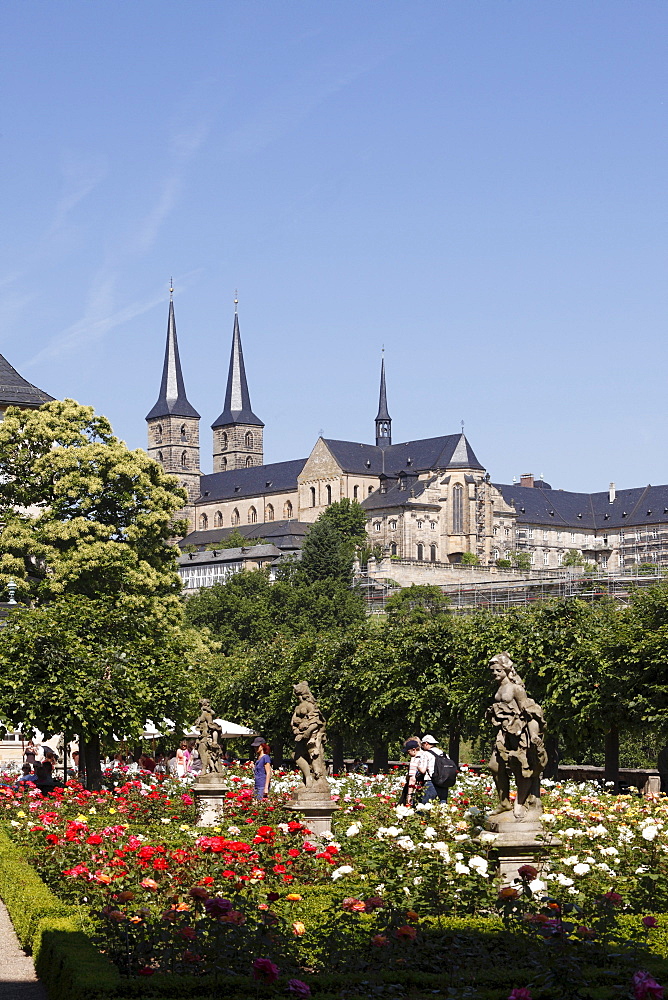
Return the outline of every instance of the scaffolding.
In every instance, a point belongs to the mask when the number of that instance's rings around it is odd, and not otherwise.
[[[476,583],[457,583],[443,585],[439,588],[450,601],[449,612],[459,614],[464,614],[482,610],[499,613],[515,607],[529,606],[537,602],[553,599],[576,599],[593,601],[609,598],[627,605],[634,591],[666,581],[666,576],[658,573],[647,575],[575,575],[545,576],[538,579],[527,579],[503,581],[492,580]],[[390,581],[372,580],[367,579],[361,588],[364,594],[369,614],[384,612],[386,599],[401,589]]]

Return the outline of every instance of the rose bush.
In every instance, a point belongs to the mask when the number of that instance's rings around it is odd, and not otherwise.
[[[92,794],[73,781],[44,799],[37,790],[0,786],[0,816],[4,827],[58,897],[79,907],[83,924],[126,974],[147,976],[159,971],[199,974],[206,971],[225,970],[248,975],[269,984],[276,968],[299,984],[305,968],[372,969],[402,968],[409,948],[418,949],[421,969],[439,968],[437,933],[442,920],[473,914],[514,922],[518,939],[530,931],[542,948],[568,927],[569,948],[590,950],[603,944],[602,920],[632,913],[641,915],[645,941],[655,928],[656,915],[668,909],[668,806],[665,800],[609,795],[590,785],[546,783],[544,825],[549,860],[538,867],[526,866],[519,884],[500,893],[495,878],[494,835],[483,830],[484,816],[494,803],[490,780],[464,768],[448,803],[432,802],[412,808],[396,805],[403,775],[367,776],[355,774],[329,779],[338,806],[331,838],[318,841],[286,806],[298,778],[289,772],[277,774],[271,795],[260,803],[252,797],[252,772],[242,767],[226,771],[225,820],[219,827],[197,828],[193,796],[187,784],[143,774],[121,776],[117,786]]]

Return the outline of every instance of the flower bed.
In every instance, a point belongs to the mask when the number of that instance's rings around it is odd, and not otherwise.
[[[396,805],[401,778],[353,775],[331,780],[332,792],[340,807],[330,842],[317,842],[284,806],[297,778],[279,774],[269,800],[254,801],[250,773],[238,768],[228,772],[224,822],[220,828],[196,828],[193,797],[186,785],[139,776],[108,792],[89,793],[73,782],[45,800],[37,793],[0,789],[0,808],[4,829],[49,889],[51,918],[73,920],[122,977],[112,990],[170,993],[178,981],[181,996],[237,987],[326,996],[328,974],[348,983],[345,990],[364,993],[364,975],[378,982],[415,975],[436,977],[430,984],[411,979],[414,996],[467,986],[500,998],[531,983],[535,996],[566,996],[562,977],[551,984],[556,960],[574,962],[589,985],[600,980],[601,996],[624,995],[635,972],[651,970],[635,986],[637,994],[651,996],[653,976],[663,973],[656,956],[668,954],[668,923],[661,915],[668,907],[668,804],[603,794],[591,786],[557,785],[545,789],[545,842],[559,838],[542,870],[528,871],[518,889],[500,895],[494,877],[494,836],[480,829],[493,797],[488,779],[464,773],[447,803],[409,809]],[[512,955],[512,976],[500,972]]]

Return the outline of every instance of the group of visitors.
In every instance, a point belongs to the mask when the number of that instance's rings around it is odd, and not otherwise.
[[[403,805],[414,806],[420,803],[425,804],[436,798],[440,801],[447,801],[449,788],[454,785],[458,771],[457,764],[439,747],[437,739],[431,734],[427,734],[422,737],[414,736],[405,741],[404,748],[409,757],[408,773],[402,792],[401,801]]]
[[[57,762],[57,757],[55,751],[47,745],[43,747],[30,740],[26,746],[23,756],[22,772],[15,784],[16,789],[20,789],[27,785],[32,785],[40,790],[44,794],[48,794],[56,787],[57,781],[54,773]]]

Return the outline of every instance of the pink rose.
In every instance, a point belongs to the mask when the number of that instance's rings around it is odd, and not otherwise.
[[[288,990],[296,996],[303,998],[311,996],[311,988],[305,983],[298,979],[290,979],[287,984]]]
[[[634,1000],[663,1000],[664,994],[664,988],[659,984],[644,970],[640,970],[634,974],[632,981],[632,989]]]
[[[266,958],[258,958],[253,962],[252,975],[254,980],[269,983],[273,983],[278,979],[280,970],[273,962]]]

